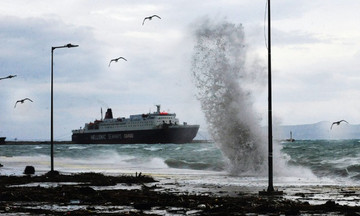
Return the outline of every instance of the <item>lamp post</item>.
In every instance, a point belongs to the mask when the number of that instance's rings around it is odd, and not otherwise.
[[[284,193],[281,191],[275,191],[273,185],[273,143],[272,122],[272,89],[271,68],[271,19],[270,0],[267,0],[268,6],[268,60],[268,187],[266,191],[260,191],[259,194],[262,195],[281,195]]]
[[[271,22],[270,17],[271,19],[270,11],[271,13],[270,6],[270,0],[268,0],[268,170],[269,180],[267,192],[271,193],[272,192],[274,191],[273,184],[273,143],[272,124],[272,90],[271,69]]]
[[[54,170],[54,151],[53,134],[53,54],[55,49],[60,48],[69,48],[78,47],[78,45],[74,45],[70,43],[63,46],[61,46],[51,47],[51,171],[53,174]]]

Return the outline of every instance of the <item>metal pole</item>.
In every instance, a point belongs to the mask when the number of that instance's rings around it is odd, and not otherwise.
[[[268,0],[268,171],[269,179],[267,191],[269,192],[273,192],[274,191],[273,184],[273,144],[272,125],[272,93],[271,66],[271,22],[270,17],[271,19],[270,12],[270,0]]]
[[[51,172],[55,171],[54,170],[54,154],[53,131],[53,53],[55,48],[53,46],[51,49]]]
[[[78,45],[74,45],[69,43],[69,44],[62,46],[51,47],[51,172],[54,172],[54,148],[53,131],[53,54],[55,49],[60,48],[69,48],[78,47]]]

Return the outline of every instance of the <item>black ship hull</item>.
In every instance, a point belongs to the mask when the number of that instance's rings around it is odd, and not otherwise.
[[[168,127],[156,129],[146,130],[121,131],[107,132],[77,133],[73,133],[72,138],[72,143],[85,144],[142,144],[171,143],[182,144],[191,142],[194,138],[198,132],[199,126],[189,126],[183,127],[180,126],[176,127]]]
[[[6,137],[0,137],[0,144],[5,144],[5,141]]]

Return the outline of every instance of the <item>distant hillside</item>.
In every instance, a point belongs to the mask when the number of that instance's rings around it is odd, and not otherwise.
[[[296,140],[306,140],[329,139],[360,139],[360,125],[356,125],[344,123],[342,123],[339,125],[334,125],[330,131],[330,129],[332,122],[324,121],[312,124],[295,125],[291,125],[273,126],[273,135],[275,140],[282,140],[290,138],[290,131],[292,131],[293,137]],[[204,130],[199,132],[195,138],[195,140],[212,140],[211,136],[208,132]],[[262,127],[264,134],[267,134],[267,127]]]
[[[330,129],[332,122],[323,121],[314,124],[294,125],[286,125],[278,127],[274,129],[274,139],[284,139],[289,138],[291,130],[295,140],[306,139],[312,140],[319,139],[360,139],[360,125],[355,125],[344,123],[339,124],[341,125],[335,125]]]

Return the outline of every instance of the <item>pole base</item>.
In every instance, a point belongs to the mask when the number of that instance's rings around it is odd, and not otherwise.
[[[259,191],[259,195],[264,196],[281,196],[283,195],[283,191],[275,190],[262,190],[264,191]]]

